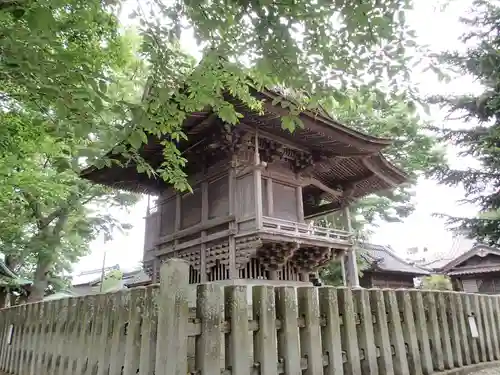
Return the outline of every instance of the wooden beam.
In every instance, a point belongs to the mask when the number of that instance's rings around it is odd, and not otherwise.
[[[271,140],[276,141],[284,146],[289,149],[294,150],[305,152],[311,152],[307,147],[294,143],[287,139],[278,135],[273,134],[269,132],[259,129],[259,137]],[[249,124],[243,122],[237,125],[238,127],[253,133],[255,135],[255,127]]]
[[[323,216],[339,210],[340,206],[338,202],[334,202],[326,204],[318,206],[317,206],[305,215],[305,219],[313,219],[319,216]]]
[[[330,188],[315,178],[310,177],[303,180],[302,186],[312,185],[315,186],[334,197],[339,197],[343,196],[343,191],[338,191]]]

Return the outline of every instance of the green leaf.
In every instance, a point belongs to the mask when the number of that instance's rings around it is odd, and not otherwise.
[[[147,142],[147,135],[140,129],[135,129],[131,134],[128,140],[131,146],[136,149],[139,149],[143,143]]]

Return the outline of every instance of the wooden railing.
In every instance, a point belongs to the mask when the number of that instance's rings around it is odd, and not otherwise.
[[[331,228],[327,228],[311,225],[304,223],[295,222],[272,217],[264,216],[263,219],[263,228],[269,230],[280,232],[284,234],[293,234],[308,238],[314,239],[325,240],[325,239],[337,242],[342,242],[349,243],[352,238],[352,234],[347,231]]]
[[[188,281],[188,263],[178,260],[169,260],[161,268],[161,284],[114,293],[23,305],[0,310],[0,370],[15,375],[107,374],[112,375],[179,375],[199,373],[206,375],[272,375],[283,374],[330,375],[356,374],[387,375],[429,375],[451,369],[470,369],[500,360],[500,297],[461,293],[408,290],[352,289],[327,287],[300,287],[260,285],[249,287],[212,283],[198,285],[196,297]],[[194,302],[196,309],[188,308]]]

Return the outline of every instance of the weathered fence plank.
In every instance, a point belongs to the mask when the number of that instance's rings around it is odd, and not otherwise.
[[[404,340],[408,348],[408,352],[407,354],[409,371],[411,375],[422,375],[422,367],[418,343],[417,329],[415,325],[415,319],[410,295],[407,290],[396,291],[396,296],[400,310],[402,311],[402,325]]]
[[[141,311],[140,307],[143,303],[143,289],[137,289],[130,292],[128,323],[126,331],[124,368],[122,374],[125,375],[134,375],[138,373],[140,364],[140,344],[141,340],[140,335]]]
[[[363,374],[371,374],[375,375],[379,373],[377,358],[377,352],[375,343],[373,323],[372,313],[368,291],[364,289],[353,290],[353,295],[356,311],[358,311],[359,321],[357,328],[358,345],[360,346],[360,352],[363,354],[361,360],[361,366]]]
[[[408,362],[406,353],[406,349],[401,322],[401,315],[394,290],[384,290],[386,307],[388,314],[388,321],[391,343],[394,349],[394,355],[393,364],[396,375],[405,375],[409,374]]]
[[[21,369],[22,364],[24,360],[24,350],[26,345],[25,334],[25,330],[24,326],[28,318],[27,315],[27,305],[22,305],[17,309],[19,318],[17,323],[15,340],[16,340],[15,345],[16,354],[13,368],[12,373],[19,374]]]
[[[82,353],[82,358],[84,359],[81,363],[81,373],[85,375],[92,375],[94,370],[95,362],[94,350],[95,346],[95,338],[97,326],[98,323],[96,319],[97,315],[97,304],[98,296],[89,296],[85,301],[86,306],[85,311],[85,324],[83,334],[84,335],[83,340],[85,349]]]
[[[462,296],[458,293],[455,293],[451,296],[453,297],[451,302],[455,308],[459,329],[458,334],[458,338],[462,354],[463,364],[468,365],[472,364],[471,355],[471,350],[470,346],[468,342],[468,332],[465,309]]]
[[[492,360],[500,360],[500,354],[499,333],[498,331],[500,327],[497,320],[496,311],[497,308],[496,303],[496,297],[490,296],[486,298],[486,302],[488,309],[489,330],[491,335],[493,354]]]
[[[299,314],[304,320],[304,326],[299,331],[301,351],[301,356],[307,358],[307,368],[304,372],[305,375],[323,375],[323,360],[321,338],[319,308],[317,297],[317,289],[313,287],[300,287],[297,289],[298,303],[298,310]]]
[[[455,367],[459,367],[463,366],[462,348],[461,346],[460,333],[459,322],[457,314],[457,308],[456,304],[455,293],[451,292],[444,295],[445,303],[445,307],[447,312],[451,346],[452,353],[453,363]]]
[[[378,364],[380,373],[390,375],[394,374],[394,369],[389,330],[387,318],[387,314],[384,295],[382,290],[376,289],[369,291],[370,297],[370,302],[375,315],[375,321],[374,325],[375,335],[375,342],[379,352]]]
[[[441,341],[441,337],[439,323],[437,314],[436,297],[436,292],[424,292],[424,305],[427,309],[427,315],[429,335],[429,339],[433,361],[434,370],[439,371],[443,371],[444,369],[443,351]]]
[[[155,375],[186,375],[187,371],[187,328],[189,308],[188,307],[188,281],[189,267],[187,261],[177,260],[170,260],[162,266],[160,274],[160,291],[158,301],[158,324],[155,369]]]
[[[64,348],[67,343],[67,337],[65,334],[65,330],[68,324],[67,323],[69,311],[68,311],[70,299],[63,299],[58,301],[57,302],[54,317],[56,321],[54,336],[55,343],[53,360],[50,367],[48,369],[48,373],[56,375],[65,373],[60,369],[63,365],[64,361]]]
[[[248,311],[247,290],[247,286],[230,286],[225,289],[225,316],[230,324],[230,332],[227,339],[226,367],[231,369],[231,375],[249,375],[250,371],[250,349],[249,334]]]
[[[254,319],[258,320],[259,328],[254,334],[253,350],[255,363],[257,364],[260,371],[260,375],[275,375],[277,371],[278,358],[277,355],[277,336],[276,317],[275,294],[273,287],[267,286],[254,286],[252,292],[252,302]]]
[[[101,332],[98,342],[98,346],[101,348],[100,352],[98,356],[98,364],[97,375],[107,375],[110,364],[110,360],[111,346],[109,343],[113,336],[114,313],[116,315],[115,305],[114,307],[116,298],[114,294],[110,294],[105,296],[103,303],[103,314],[101,318],[102,319]]]
[[[2,347],[0,359],[0,369],[5,371],[7,368],[8,359],[11,346],[9,342],[13,327],[14,312],[10,309],[7,309],[3,321]]]
[[[482,329],[484,333],[484,339],[485,343],[487,360],[490,361],[494,361],[494,355],[492,337],[491,332],[492,326],[490,322],[489,306],[487,303],[487,296],[479,296],[479,313],[481,317],[482,325]]]
[[[39,364],[40,364],[41,350],[43,343],[42,329],[43,323],[43,313],[44,303],[39,303],[34,306],[35,327],[34,334],[32,358],[31,362],[30,375],[39,375],[41,370]]]
[[[448,324],[448,313],[445,301],[445,293],[436,293],[437,301],[437,308],[438,320],[440,328],[440,332],[441,342],[443,353],[443,362],[446,369],[452,369],[454,366],[453,356],[451,343],[450,330]]]
[[[141,342],[140,361],[140,368],[139,375],[153,375],[155,370],[156,345],[157,339],[157,314],[158,308],[156,305],[156,300],[158,289],[156,288],[148,287],[145,291],[145,299],[142,308]]]
[[[10,354],[8,359],[7,368],[7,373],[15,373],[15,365],[17,357],[17,350],[16,346],[19,339],[19,329],[22,325],[22,317],[20,316],[20,312],[18,309],[18,313],[14,312],[12,323],[12,333],[10,339],[11,339],[10,346]]]
[[[360,355],[357,336],[356,323],[356,313],[351,290],[346,288],[340,288],[338,291],[338,298],[340,311],[342,312],[342,321],[343,323],[341,333],[342,340],[345,344],[344,346],[346,353],[345,369],[348,374],[357,375],[361,375]]]
[[[298,313],[296,293],[294,287],[277,287],[275,297],[276,305],[276,313],[281,325],[277,337],[277,344],[279,361],[283,363],[285,374],[298,375],[302,374],[300,361],[301,355],[300,351],[298,319]]]
[[[478,339],[479,349],[479,357],[481,362],[486,362],[488,359],[486,343],[485,333],[482,316],[481,315],[479,299],[479,295],[471,295],[471,308],[476,321],[477,328],[479,335]]]
[[[467,294],[463,294],[462,299],[464,306],[464,311],[465,321],[467,329],[467,336],[465,340],[470,349],[472,363],[476,364],[480,362],[479,350],[478,339],[473,337],[470,324],[471,317],[477,323],[475,315],[473,311],[472,305],[472,301],[473,295]]]
[[[325,324],[322,328],[321,337],[324,351],[328,357],[328,364],[325,371],[325,375],[344,375],[343,366],[341,333],[340,329],[341,325],[341,319],[339,313],[339,306],[336,289],[331,287],[321,287],[318,292],[319,306],[321,316],[325,319]],[[295,372],[287,372],[287,374],[300,374],[300,372],[293,371]]]
[[[221,286],[216,284],[202,284],[197,287],[197,302],[198,300],[196,316],[201,321],[201,335],[197,337],[196,344],[196,367],[200,370],[202,375],[220,375],[221,370],[222,346],[223,345],[221,328],[224,309],[223,303],[224,299],[223,290]]]

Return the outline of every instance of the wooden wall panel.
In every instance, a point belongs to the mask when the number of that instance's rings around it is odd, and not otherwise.
[[[198,188],[193,188],[193,193],[187,193],[182,196],[181,209],[181,229],[185,229],[195,225],[201,222],[201,213],[202,197],[201,190],[198,186]]]
[[[236,213],[237,217],[241,218],[248,217],[255,215],[255,197],[254,180],[252,174],[248,174],[237,178],[236,183],[236,197],[235,201]]]
[[[175,211],[176,205],[175,200],[175,196],[162,203],[161,208],[160,232],[160,236],[165,236],[173,233],[175,225]]]
[[[294,221],[298,221],[297,204],[296,188],[273,180],[273,202],[274,208],[273,217],[280,218],[285,220]]]
[[[229,215],[229,191],[228,176],[226,175],[216,180],[212,181],[208,184],[208,218],[211,219],[219,217],[223,217]]]

